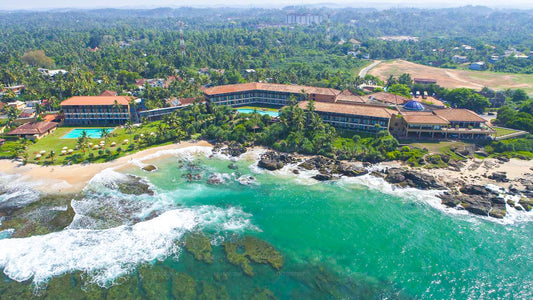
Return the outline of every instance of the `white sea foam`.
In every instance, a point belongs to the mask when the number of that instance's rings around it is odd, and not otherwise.
[[[38,184],[29,180],[19,175],[11,175],[0,173],[0,205],[11,206],[23,206],[33,202],[39,199],[39,192],[34,189]]]
[[[158,158],[162,156],[166,156],[170,155],[177,156],[188,156],[192,157],[195,155],[200,154],[206,156],[206,157],[212,154],[212,147],[206,146],[192,146],[188,147],[175,149],[160,150],[155,153],[145,156],[140,159],[131,159],[129,162],[136,165],[140,165],[144,166],[144,161]]]
[[[88,273],[94,282],[104,286],[116,278],[125,274],[140,263],[164,259],[173,254],[177,253],[181,250],[175,241],[181,238],[185,232],[195,229],[205,229],[217,231],[253,229],[248,214],[237,208],[223,209],[210,206],[195,207],[171,210],[153,219],[130,226],[121,226],[104,230],[68,229],[50,234],[19,239],[6,239],[0,240],[0,268],[4,268],[4,273],[10,278],[17,281],[23,281],[31,279],[38,285],[46,282],[49,278],[73,271],[83,271]]]

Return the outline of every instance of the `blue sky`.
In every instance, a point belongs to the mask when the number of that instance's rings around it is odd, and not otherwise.
[[[470,4],[475,5],[484,5],[493,7],[522,8],[533,8],[533,0],[368,0],[364,1],[358,0],[271,0],[267,1],[261,0],[187,0],[93,0],[89,1],[67,0],[19,0],[15,1],[7,0],[0,0],[0,9],[4,10],[25,9],[75,8],[99,8],[106,7],[129,8],[149,8],[165,6],[177,7],[182,6],[246,6],[279,7],[291,5],[295,5],[325,3],[334,3],[347,6],[362,7],[371,7],[378,4],[381,7],[413,6],[420,7],[439,7],[462,6]]]

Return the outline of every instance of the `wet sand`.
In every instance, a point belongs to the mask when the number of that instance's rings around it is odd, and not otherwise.
[[[29,183],[38,190],[44,193],[76,193],[81,191],[94,176],[105,169],[111,168],[116,169],[120,169],[131,165],[133,161],[139,160],[165,150],[172,150],[195,146],[213,146],[204,140],[197,142],[184,142],[147,149],[109,162],[81,164],[66,166],[55,165],[51,166],[44,166],[33,164],[22,165],[20,162],[12,160],[0,160],[0,173],[20,176],[17,180]]]

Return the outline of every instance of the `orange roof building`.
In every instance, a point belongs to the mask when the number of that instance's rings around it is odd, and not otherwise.
[[[380,106],[347,104],[320,102],[315,102],[315,112],[320,115],[324,122],[338,128],[348,129],[367,132],[376,132],[380,130],[388,130],[391,117],[396,111]],[[298,104],[301,109],[307,109],[308,101],[299,102]]]
[[[378,93],[371,94],[367,96],[369,100],[368,101],[381,103],[387,105],[402,105],[410,101],[412,99],[405,98],[405,97],[385,92],[376,92]]]
[[[391,125],[391,132],[396,136],[402,138],[415,138],[419,139],[423,138],[440,139],[487,139],[492,137],[496,133],[493,129],[485,125],[486,120],[481,117],[474,112],[466,109],[438,109],[430,111],[400,111],[392,118]]]
[[[104,126],[120,125],[125,123],[126,121],[131,120],[134,112],[130,104],[133,101],[138,104],[139,100],[134,100],[134,98],[129,96],[75,96],[61,102],[61,107],[63,111],[66,125]]]
[[[51,122],[33,122],[27,123],[22,125],[15,129],[9,132],[8,135],[14,135],[34,140],[39,139],[54,131],[57,127],[59,123]]]

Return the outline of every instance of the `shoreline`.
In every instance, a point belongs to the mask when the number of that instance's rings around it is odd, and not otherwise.
[[[64,166],[53,165],[51,166],[43,166],[35,164],[29,164],[23,165],[19,161],[0,159],[0,169],[3,174],[21,176],[16,180],[31,184],[33,188],[45,194],[74,194],[82,191],[90,180],[97,174],[106,169],[113,168],[111,169],[119,170],[130,165],[136,160],[142,160],[147,157],[162,151],[179,149],[197,146],[213,147],[211,144],[205,141],[199,141],[197,142],[184,142],[151,148],[134,153],[130,155],[124,156],[112,161],[101,163],[79,164]],[[158,157],[164,157],[165,153]]]
[[[118,172],[129,167],[141,167],[155,163],[162,158],[174,155],[174,150],[192,147],[209,147],[216,148],[216,146],[206,141],[194,141],[155,147],[124,156],[112,161],[103,163],[80,164],[65,166],[44,166],[33,164],[22,165],[20,162],[11,160],[0,160],[0,174],[19,176],[14,181],[19,181],[30,186],[43,194],[75,194],[81,192],[94,176],[106,169],[112,169]],[[533,160],[529,161],[514,159],[504,162],[493,158],[481,159],[472,158],[462,162],[461,167],[453,167],[429,169],[421,167],[411,167],[400,161],[388,161],[372,165],[368,170],[372,173],[373,166],[383,170],[399,168],[433,176],[437,183],[453,192],[466,185],[496,186],[508,191],[519,190],[529,190],[533,184]],[[490,178],[493,173],[505,174],[505,180],[497,180]],[[256,150],[273,151],[260,147],[251,147],[243,155],[247,155]],[[317,156],[299,154],[294,157],[306,160]],[[361,165],[361,162],[340,161],[348,165]]]

